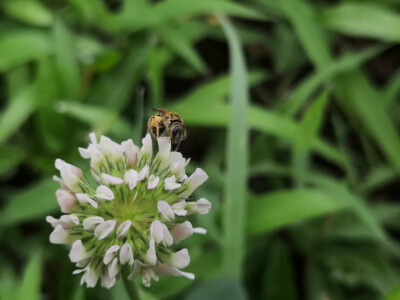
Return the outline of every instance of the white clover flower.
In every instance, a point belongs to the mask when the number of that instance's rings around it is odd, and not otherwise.
[[[132,269],[128,279],[132,280],[135,276],[141,276],[144,287],[150,286],[152,280],[158,281],[160,276],[183,276],[194,280],[194,274],[180,271],[191,263],[188,249],[175,250],[174,245],[196,233],[205,234],[206,230],[202,228],[194,228],[190,222],[181,218],[194,213],[205,214],[209,212],[212,203],[203,198],[195,202],[188,200],[193,191],[207,179],[207,174],[199,168],[189,177],[185,174],[185,168],[188,162],[179,152],[171,152],[171,145],[168,138],[158,138],[159,153],[153,155],[152,139],[149,133],[142,141],[143,145],[140,149],[130,140],[118,144],[107,137],[101,135],[99,143],[94,133],[89,135],[91,142],[87,148],[78,148],[82,157],[90,160],[90,170],[98,185],[92,186],[83,175],[81,170],[59,159],[56,160],[56,167],[60,172],[60,177],[54,176],[54,180],[60,183],[61,187],[56,194],[61,211],[66,214],[57,219],[49,216],[45,219],[55,228],[50,235],[50,242],[56,244],[68,244],[72,246],[69,253],[69,258],[79,268],[72,273],[81,275],[81,284],[85,283],[87,287],[94,287],[99,280],[102,287],[111,288],[121,275],[121,267]]]

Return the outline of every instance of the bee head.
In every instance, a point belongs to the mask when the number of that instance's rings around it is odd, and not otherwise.
[[[186,131],[184,124],[179,122],[180,123],[173,123],[171,126],[171,140],[173,144],[177,144],[181,142],[182,140],[186,139],[187,134]]]

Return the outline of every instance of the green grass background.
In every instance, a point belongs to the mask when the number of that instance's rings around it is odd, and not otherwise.
[[[189,137],[180,148],[185,157],[192,157],[190,171],[199,166],[211,177],[196,193],[213,203],[211,214],[190,220],[197,226],[206,227],[209,235],[193,237],[183,243],[190,250],[192,261],[187,270],[196,274],[196,281],[179,278],[161,278],[160,282],[140,291],[143,299],[262,299],[283,300],[356,299],[400,299],[400,137],[399,133],[400,117],[400,0],[365,1],[355,0],[246,0],[241,1],[215,0],[2,0],[0,8],[0,299],[128,299],[121,282],[108,291],[102,288],[88,289],[79,286],[79,278],[71,275],[74,268],[68,259],[68,247],[49,244],[48,237],[52,228],[43,220],[47,214],[60,215],[54,192],[58,185],[51,181],[56,157],[87,168],[76,148],[88,144],[88,133],[105,134],[119,142],[132,137],[137,144],[144,134],[151,107],[164,107],[180,113],[187,125]]]

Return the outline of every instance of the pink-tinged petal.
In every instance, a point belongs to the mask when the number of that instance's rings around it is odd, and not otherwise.
[[[97,187],[95,196],[98,198],[106,200],[112,200],[115,198],[114,194],[110,188],[104,185],[101,185]]]
[[[147,252],[146,251],[146,255],[145,259],[147,263],[151,265],[155,265],[157,261],[157,257],[155,247],[155,243],[154,239],[151,239],[149,244],[149,248]]]
[[[126,161],[128,166],[134,168],[136,168],[137,160],[137,155],[139,151],[139,148],[135,145],[131,139],[128,140],[121,143],[123,144],[121,144],[124,148],[125,149]]]
[[[194,280],[195,277],[194,274],[186,272],[181,271],[178,269],[174,267],[168,265],[166,264],[160,263],[155,266],[155,270],[158,275],[165,276],[170,276],[168,275],[177,276],[183,276],[189,279]]]
[[[131,245],[127,243],[125,243],[121,248],[119,256],[121,265],[130,264],[128,265],[133,265],[134,261],[133,253]]]
[[[69,255],[70,260],[75,263],[89,258],[91,257],[91,253],[87,252],[85,249],[81,240],[76,240],[72,245]]]
[[[175,244],[179,243],[181,241],[190,237],[193,233],[193,229],[192,225],[189,221],[185,221],[185,222],[180,224],[176,224],[172,227],[171,232]]]
[[[159,177],[154,175],[150,175],[149,179],[148,180],[147,188],[148,190],[152,190],[152,189],[156,188],[159,183],[160,179]]]
[[[95,208],[99,207],[98,206],[97,202],[89,197],[87,194],[82,193],[78,193],[77,192],[76,197],[80,203],[87,203],[94,207]]]
[[[121,223],[116,232],[118,238],[122,238],[125,237],[128,231],[132,225],[132,221],[130,220],[128,220]]]
[[[201,169],[197,168],[193,174],[186,180],[183,186],[186,188],[181,194],[181,197],[187,197],[191,195],[195,189],[203,183],[208,179],[208,175]]]
[[[130,169],[125,172],[124,178],[124,182],[129,185],[130,190],[133,190],[137,185],[139,175],[136,170]]]
[[[60,174],[62,179],[65,184],[71,191],[78,192],[81,190],[80,185],[81,179],[83,175],[82,171],[78,168],[60,159],[56,159],[55,164],[56,168],[60,171]]]
[[[101,240],[107,237],[114,229],[116,224],[116,220],[108,220],[99,224],[96,228],[94,232],[95,237],[99,240]]]
[[[169,265],[177,268],[180,269],[184,268],[188,266],[190,262],[190,257],[187,249],[185,248],[181,250],[170,255],[164,254],[160,254],[160,257],[163,262]]]
[[[56,194],[57,200],[61,210],[61,212],[65,213],[69,213],[70,212],[75,208],[77,204],[77,200],[74,195],[70,192],[66,190],[60,189],[59,188],[56,192]]]
[[[173,220],[175,216],[173,211],[171,207],[166,201],[161,200],[157,202],[157,207],[159,212],[165,220],[169,221]]]
[[[113,245],[107,250],[103,258],[103,262],[106,266],[107,265],[115,258],[116,254],[116,253],[120,248],[120,246],[118,245]]]
[[[82,222],[84,230],[90,231],[94,231],[98,224],[102,223],[105,220],[101,217],[97,216],[92,216],[94,217],[89,217],[87,218]]]
[[[112,176],[108,174],[102,173],[101,176],[104,181],[108,184],[113,185],[118,185],[123,183],[123,179],[113,176]]]
[[[148,177],[149,173],[149,166],[147,165],[145,165],[141,170],[138,175],[138,181],[142,181],[144,179]]]

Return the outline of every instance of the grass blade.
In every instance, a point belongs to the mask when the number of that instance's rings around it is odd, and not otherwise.
[[[247,175],[248,151],[248,123],[247,116],[249,96],[248,91],[247,72],[243,53],[241,48],[241,44],[235,31],[230,22],[224,16],[218,16],[227,37],[229,48],[230,57],[231,89],[230,97],[231,103],[231,111],[227,141],[227,154],[226,162],[227,168],[225,198],[226,201],[224,209],[223,222],[225,238],[224,268],[226,276],[236,280],[240,280],[242,273],[242,261],[244,257],[245,225]]]

